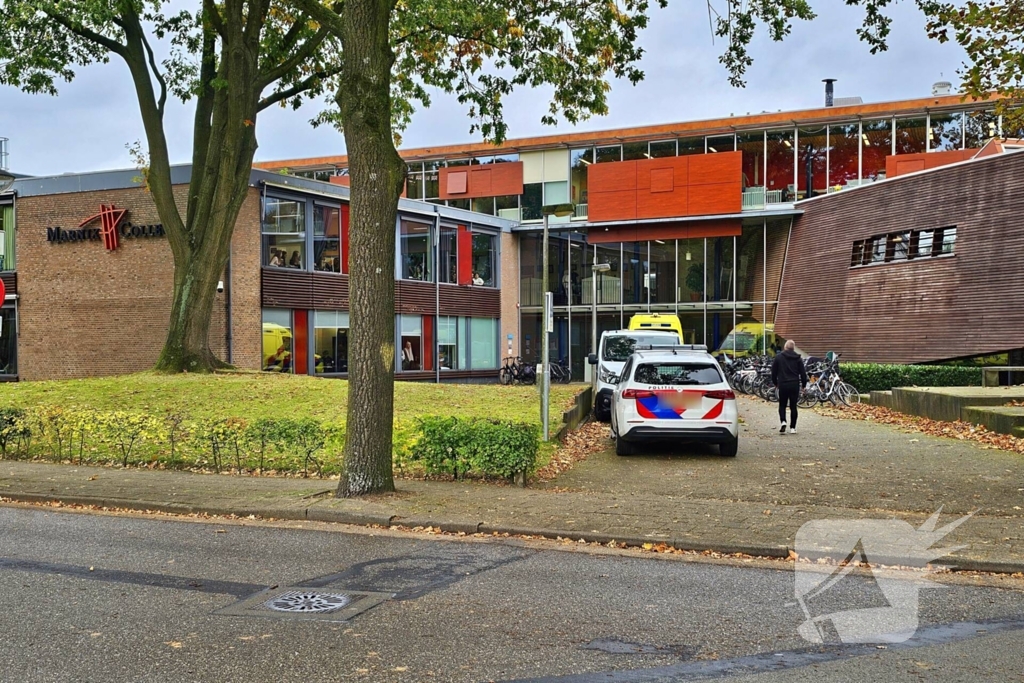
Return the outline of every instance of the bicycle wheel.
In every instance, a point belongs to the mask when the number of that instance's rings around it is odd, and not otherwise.
[[[511,368],[504,366],[499,370],[499,380],[500,384],[505,385],[510,385],[513,380],[513,374]]]
[[[845,405],[853,405],[861,403],[861,395],[857,389],[851,384],[843,382],[838,387],[841,399]]]
[[[561,378],[561,382],[564,384],[570,384],[572,380],[572,376],[571,369],[565,366],[563,369],[564,370],[563,375]]]
[[[817,394],[813,388],[809,388],[803,391],[799,396],[797,402],[799,407],[804,408],[810,408],[817,404],[818,402]]]

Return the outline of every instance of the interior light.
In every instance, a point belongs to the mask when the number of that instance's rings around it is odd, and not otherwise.
[[[862,133],[861,138],[862,136],[863,143],[868,146],[870,146],[871,145],[870,141],[865,133]]]
[[[717,150],[713,147],[709,146],[708,149],[709,151],[713,153],[717,153]]]
[[[666,243],[662,240],[656,239],[655,242],[659,244],[664,244]]]
[[[792,148],[792,145],[789,140],[783,140],[783,144],[788,148]]]
[[[929,140],[934,140],[935,137],[934,130],[930,128],[928,130],[928,134]]]
[[[685,255],[685,259],[686,261],[690,261],[691,259],[691,254],[688,250]]]
[[[650,154],[648,153],[644,153],[644,156],[649,159],[652,158]]]
[[[578,161],[585,165],[589,165],[592,163],[586,159],[582,157],[581,156],[578,160]]]

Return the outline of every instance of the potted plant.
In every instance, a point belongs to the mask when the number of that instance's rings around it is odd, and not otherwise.
[[[699,301],[703,300],[704,286],[704,272],[703,263],[692,263],[688,270],[686,278],[686,285],[689,290],[692,301]]]

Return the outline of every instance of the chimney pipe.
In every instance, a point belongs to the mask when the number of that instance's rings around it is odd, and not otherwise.
[[[822,80],[825,84],[825,107],[832,107],[834,103],[834,97],[833,84],[837,79],[830,78]]]

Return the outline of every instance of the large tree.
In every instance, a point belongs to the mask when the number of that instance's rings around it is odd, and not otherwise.
[[[271,0],[202,0],[200,10],[166,14],[161,0],[0,0],[0,83],[21,88],[26,92],[57,94],[57,80],[71,81],[76,67],[108,62],[112,55],[122,59],[131,75],[145,132],[148,155],[146,179],[173,253],[174,289],[168,336],[156,367],[169,372],[208,371],[222,365],[209,349],[209,329],[216,288],[227,262],[234,225],[246,193],[256,147],[256,122],[259,112],[273,105],[299,105],[303,98],[319,94],[338,70],[336,39],[306,16]],[[172,191],[169,145],[163,120],[169,95],[195,102],[191,174],[186,211],[180,211]],[[158,60],[154,47],[165,47],[168,57]]]
[[[469,108],[472,132],[478,131],[486,141],[499,142],[506,136],[502,102],[518,86],[552,93],[543,123],[578,122],[592,115],[606,113],[611,78],[635,83],[641,80],[639,32],[647,26],[652,3],[664,7],[667,0],[521,0],[512,4],[504,0],[285,0],[316,19],[342,43],[342,61],[336,111],[323,117],[339,125],[345,136],[351,185],[351,238],[350,281],[352,328],[345,473],[338,488],[341,496],[393,490],[391,428],[393,415],[394,329],[393,278],[397,208],[406,168],[395,147],[397,136],[413,115],[416,101],[428,107],[430,88],[454,95]],[[721,59],[732,84],[741,86],[752,60],[748,50],[758,24],[776,41],[790,33],[792,20],[814,18],[807,0],[758,1],[728,0],[717,10],[709,3],[715,34],[726,39]],[[859,34],[875,51],[885,49],[886,18],[882,11],[888,0],[847,0],[865,6],[866,18]]]

